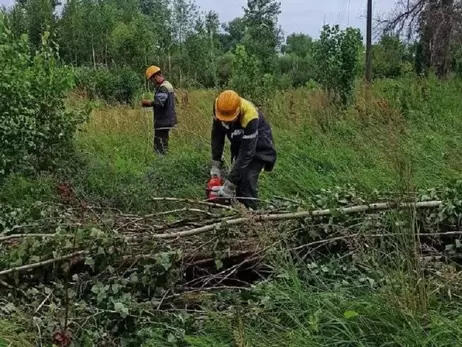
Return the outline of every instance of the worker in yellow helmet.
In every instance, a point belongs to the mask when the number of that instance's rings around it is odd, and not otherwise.
[[[276,161],[276,151],[274,146],[271,128],[261,111],[251,102],[241,97],[233,90],[225,90],[216,98],[213,108],[213,122],[211,136],[212,168],[210,173],[212,177],[216,176],[221,177],[221,170],[223,161],[222,157],[224,148],[225,136],[229,139],[231,146],[231,156],[232,168],[223,186],[215,189],[218,197],[227,198],[235,197],[244,204],[247,208],[256,209],[258,196],[257,183],[261,170],[272,171]]]
[[[142,100],[142,107],[153,107],[154,125],[154,151],[159,154],[166,154],[168,150],[169,133],[171,129],[177,125],[174,90],[173,86],[164,77],[160,68],[156,66],[149,66],[146,71],[146,76],[147,80],[152,81],[156,86],[153,100]]]

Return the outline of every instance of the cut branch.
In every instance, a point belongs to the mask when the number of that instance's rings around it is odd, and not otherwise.
[[[193,236],[214,230],[221,227],[240,225],[251,221],[258,222],[291,220],[316,217],[330,216],[334,214],[350,214],[374,211],[388,210],[396,208],[436,208],[442,205],[442,201],[427,201],[429,202],[406,203],[395,203],[391,202],[381,203],[376,203],[368,205],[362,205],[351,207],[336,209],[329,209],[309,211],[304,211],[292,213],[259,215],[251,217],[245,217],[222,221],[211,225],[183,231],[171,233],[157,234],[152,235],[146,238],[163,239],[169,239],[183,237]],[[132,239],[140,239],[135,237]]]
[[[200,209],[190,208],[180,208],[182,209],[177,209],[169,211],[160,212],[153,214],[145,216],[144,218],[151,218],[155,216],[161,216],[175,214],[183,212],[197,213],[206,215],[210,217],[218,217],[218,216],[212,213]]]
[[[234,210],[234,208],[230,206],[204,201],[188,199],[175,198],[161,197],[156,197],[152,198],[153,201],[174,202],[180,202],[192,204],[196,205],[200,205],[218,208],[230,210]]]
[[[60,262],[65,260],[70,259],[77,257],[80,257],[88,253],[87,251],[80,251],[70,254],[66,255],[56,258],[43,261],[31,264],[5,270],[1,271],[0,272],[0,276],[4,276],[15,272],[23,272],[32,269],[38,268],[43,266]]]
[[[57,233],[49,234],[36,234],[30,233],[32,234],[14,234],[2,237],[0,237],[0,242],[2,242],[17,239],[28,238],[32,238],[36,237],[39,238],[44,237],[42,238],[50,237],[48,238],[61,236],[64,237],[73,237],[76,235],[68,234],[61,234]]]

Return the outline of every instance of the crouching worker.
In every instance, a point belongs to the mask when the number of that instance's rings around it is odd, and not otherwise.
[[[212,169],[210,173],[212,177],[216,176],[221,177],[221,171],[223,160],[222,158],[226,136],[231,144],[231,158],[232,168],[223,186],[215,189],[219,198],[231,199],[235,197],[248,208],[255,210],[257,206],[258,191],[257,186],[259,176],[262,170],[272,171],[276,161],[276,154],[271,129],[260,110],[249,101],[241,97],[234,91],[226,90],[216,98],[213,109],[213,121],[211,135]]]
[[[177,120],[176,116],[174,90],[172,84],[166,81],[159,67],[155,66],[150,66],[146,71],[146,76],[147,80],[152,81],[156,86],[156,88],[153,100],[142,100],[142,107],[152,107],[154,115],[154,151],[158,154],[164,155],[168,152],[169,133],[171,129],[177,125]]]

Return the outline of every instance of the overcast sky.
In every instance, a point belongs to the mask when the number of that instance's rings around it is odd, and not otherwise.
[[[366,13],[367,0],[279,0],[282,4],[282,12],[280,16],[280,23],[286,35],[293,32],[301,32],[309,34],[315,37],[318,36],[324,22],[327,24],[339,24],[343,27],[348,25],[360,28],[364,36],[366,23],[364,18]],[[196,0],[196,4],[203,10],[214,10],[219,13],[221,22],[227,22],[234,18],[243,14],[242,6],[246,5],[246,0]],[[374,14],[384,14],[389,12],[395,2],[394,0],[374,0]],[[0,4],[5,5],[11,5],[15,0],[0,0]]]
[[[315,37],[319,36],[323,23],[330,24],[338,24],[342,27],[351,26],[360,28],[365,35],[365,29],[366,23],[365,18],[367,6],[367,0],[279,0],[281,3],[281,13],[279,20],[285,34],[289,34],[293,32],[303,32]],[[214,10],[218,12],[221,21],[228,21],[243,14],[242,7],[248,2],[245,0],[196,0],[196,3],[204,10]],[[374,18],[378,14],[384,14],[389,12],[393,8],[394,0],[374,0]]]

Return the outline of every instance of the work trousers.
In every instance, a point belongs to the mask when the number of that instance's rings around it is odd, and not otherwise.
[[[167,154],[168,150],[169,134],[170,129],[155,129],[154,132],[154,151],[158,154],[164,155]]]
[[[264,167],[264,163],[260,161],[252,161],[249,165],[244,171],[241,175],[241,181],[236,188],[236,194],[237,200],[243,204],[248,208],[255,210],[258,208],[258,182],[259,176],[261,172]]]

